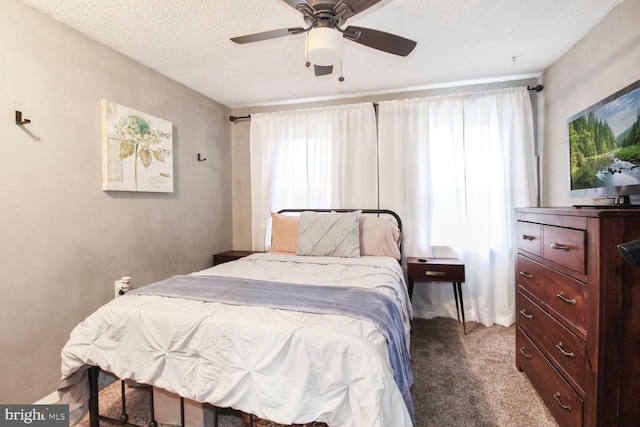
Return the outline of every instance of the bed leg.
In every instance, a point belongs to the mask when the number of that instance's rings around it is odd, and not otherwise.
[[[119,418],[120,421],[123,425],[127,423],[128,419],[129,418],[127,413],[126,412],[126,400],[125,381],[121,379],[121,406],[122,410],[121,414]]]
[[[148,425],[148,427],[157,427],[158,425],[157,421],[155,419],[154,408],[153,387],[149,385],[150,395],[150,414],[151,420]]]
[[[218,407],[213,406],[213,426],[211,427],[218,427]]]
[[[182,397],[180,397],[180,413],[181,427],[185,427],[185,417],[184,402],[184,398]]]
[[[93,366],[88,369],[89,388],[90,392],[89,405],[89,421],[90,427],[99,427],[99,421],[98,414],[99,410],[98,399],[98,375],[99,371],[97,366]]]

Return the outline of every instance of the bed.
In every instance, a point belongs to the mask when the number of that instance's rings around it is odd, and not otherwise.
[[[393,212],[377,210],[337,211],[300,211],[272,213],[272,244],[269,252],[257,254],[186,275],[179,275],[135,290],[102,306],[74,329],[62,352],[62,383],[59,389],[61,403],[69,403],[72,423],[86,413],[90,399],[89,372],[99,370],[116,377],[167,390],[185,398],[223,408],[232,408],[283,425],[317,422],[333,427],[356,427],[414,426],[410,389],[412,381],[409,354],[411,307],[400,262],[402,258],[401,221]]]

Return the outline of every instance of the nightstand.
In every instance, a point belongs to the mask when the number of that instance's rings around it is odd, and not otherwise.
[[[409,296],[411,300],[413,290],[414,282],[452,282],[455,300],[458,320],[462,317],[462,321],[464,334],[466,334],[466,328],[461,283],[465,281],[465,268],[464,263],[455,258],[427,258],[426,261],[420,261],[415,257],[408,257],[407,260]]]
[[[234,250],[216,254],[213,255],[213,266],[223,263],[236,260],[243,257],[248,256],[255,253],[263,253],[260,251],[245,251]]]

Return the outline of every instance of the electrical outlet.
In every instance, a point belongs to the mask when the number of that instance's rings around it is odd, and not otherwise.
[[[116,298],[120,296],[129,291],[130,287],[129,284],[130,286],[131,277],[127,276],[123,276],[120,280],[116,280],[114,283],[114,298]]]
[[[114,298],[116,298],[120,296],[120,292],[119,294],[122,285],[122,281],[120,280],[116,280],[114,283],[115,287],[114,292]]]

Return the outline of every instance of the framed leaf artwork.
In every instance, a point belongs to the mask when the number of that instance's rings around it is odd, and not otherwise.
[[[102,190],[107,191],[128,191],[173,193],[173,150],[172,123],[168,121],[107,100],[101,100],[102,135]]]

